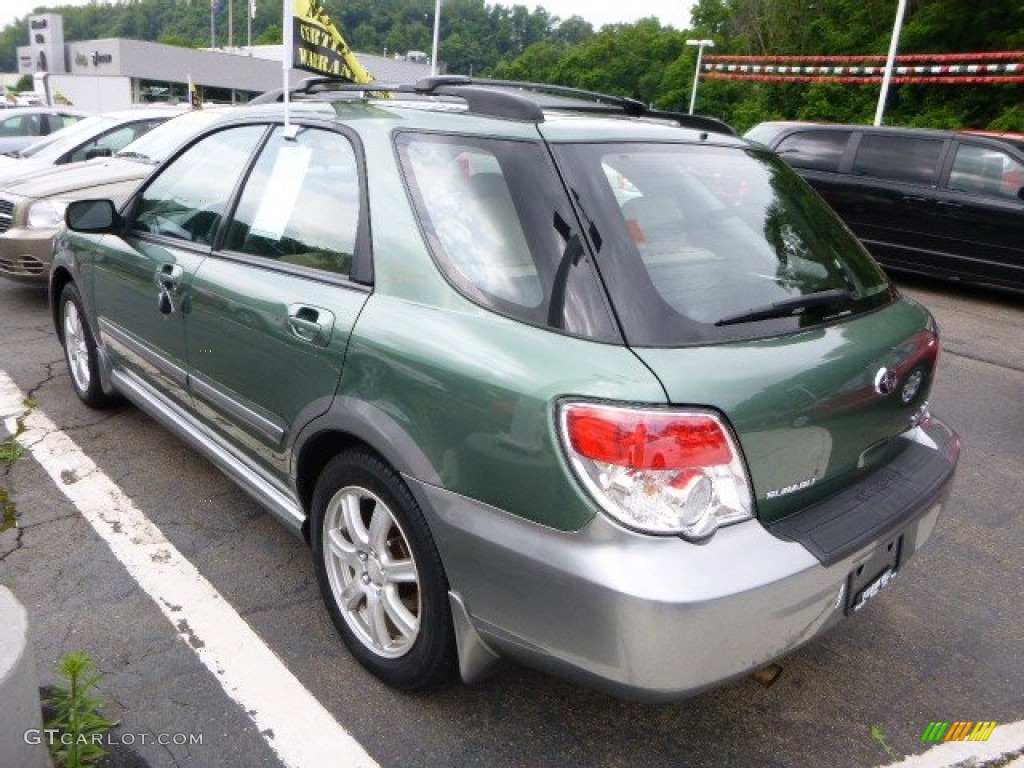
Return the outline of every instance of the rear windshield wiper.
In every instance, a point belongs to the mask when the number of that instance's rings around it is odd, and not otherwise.
[[[832,289],[795,297],[774,303],[764,307],[747,311],[720,319],[714,325],[723,326],[791,316],[812,308],[836,306],[852,301],[852,294],[847,289]]]

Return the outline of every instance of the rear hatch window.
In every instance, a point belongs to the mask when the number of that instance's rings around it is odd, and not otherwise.
[[[628,342],[633,346],[674,347],[773,336],[868,312],[892,301],[890,286],[880,268],[822,200],[794,172],[772,154],[748,148],[705,145],[625,144],[555,144],[555,155],[585,218],[600,268]]]

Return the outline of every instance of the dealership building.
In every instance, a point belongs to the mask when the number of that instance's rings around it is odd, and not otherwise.
[[[183,101],[187,99],[189,81],[195,83],[205,103],[244,103],[262,92],[282,87],[283,81],[282,60],[284,46],[260,46],[225,49],[194,49],[123,38],[109,38],[65,43],[60,14],[38,14],[29,17],[29,45],[17,48],[18,75],[32,74],[36,81],[36,91],[45,93],[50,102],[63,97],[82,110],[97,112],[119,109],[138,103]],[[359,60],[381,82],[413,82],[430,74],[430,63],[424,54],[413,52],[407,56],[389,57],[357,53]],[[297,85],[313,74],[292,68],[288,73],[290,84]]]

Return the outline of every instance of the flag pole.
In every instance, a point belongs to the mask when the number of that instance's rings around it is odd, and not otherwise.
[[[216,47],[215,42],[215,0],[210,0],[210,46],[212,50]]]
[[[252,57],[252,22],[255,14],[256,6],[256,0],[248,0],[247,27],[247,42],[248,56]]]
[[[438,75],[437,63],[439,39],[441,0],[436,0],[435,5],[435,10],[433,36],[431,64],[431,75]]]
[[[228,4],[228,50],[230,51],[233,47],[233,4],[234,0],[227,0]]]
[[[284,134],[286,138],[293,138],[291,135],[292,131],[290,123],[290,93],[289,70],[294,57],[293,24],[293,0],[284,0],[283,5],[284,11],[283,26],[283,36],[284,50],[282,59],[284,114]]]

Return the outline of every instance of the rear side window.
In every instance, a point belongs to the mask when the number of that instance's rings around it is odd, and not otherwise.
[[[397,138],[399,154],[411,197],[432,254],[449,281],[470,300],[513,318],[607,341],[615,338],[611,318],[589,259],[582,249],[582,241],[573,241],[573,212],[551,163],[538,143],[469,137],[406,133]]]
[[[852,174],[857,175],[921,185],[933,184],[944,141],[938,139],[928,139],[900,136],[865,134],[861,139],[852,167]]]
[[[528,309],[539,307],[545,297],[537,263],[533,256],[507,180],[492,148],[467,144],[445,144],[417,142],[410,145],[406,156],[409,168],[422,190],[422,205],[439,249],[459,278],[489,296]]]
[[[840,131],[802,131],[787,136],[777,145],[776,149],[792,167],[830,172],[837,172],[848,142],[850,133]]]
[[[1024,164],[1005,153],[991,147],[961,144],[957,150],[949,180],[949,186],[951,190],[994,197],[1002,197],[1019,201],[1019,193],[1024,184]]]
[[[827,319],[855,314],[889,302],[888,284],[880,269],[822,200],[774,153],[731,147],[676,144],[556,145],[559,166],[567,169],[573,194],[597,230],[592,240],[598,263],[629,343],[641,346],[680,346],[763,336],[810,327]],[[727,320],[754,310],[828,291],[849,292],[849,301],[823,312],[797,312],[787,317],[733,324]]]

